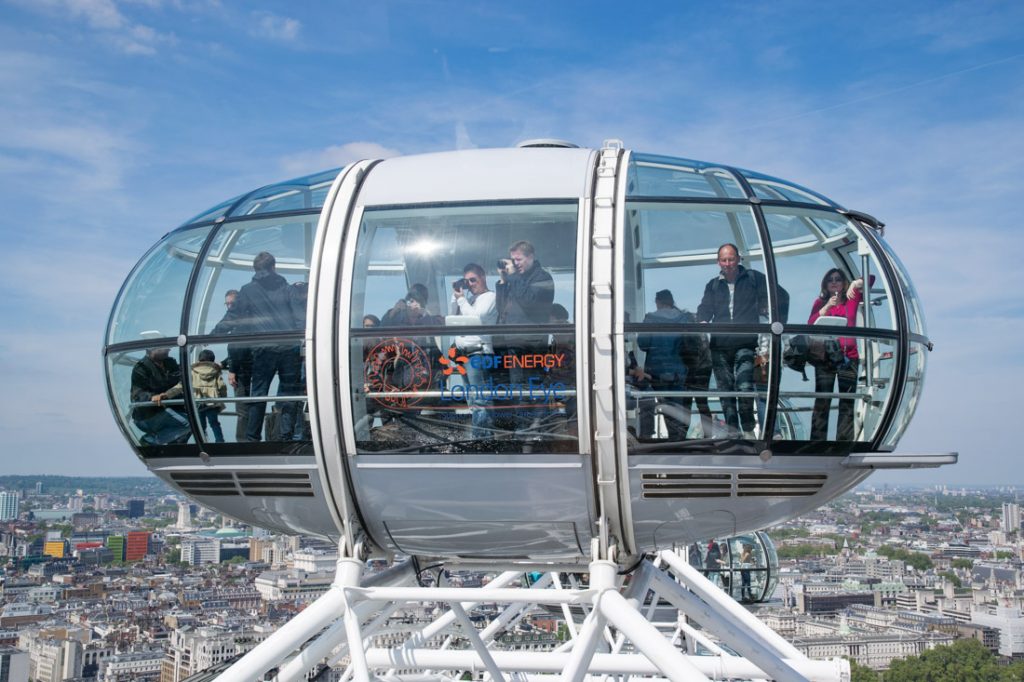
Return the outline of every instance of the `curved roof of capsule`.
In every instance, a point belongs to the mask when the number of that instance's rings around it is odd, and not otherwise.
[[[451,151],[403,156],[383,160],[376,170],[374,186],[382,189],[360,198],[364,205],[383,203],[433,203],[455,200],[569,197],[585,195],[584,174],[565,173],[596,150],[586,148],[518,147]],[[331,184],[344,167],[339,167],[260,187],[215,205],[181,224],[180,228],[210,223],[222,218],[233,218],[282,212],[313,211],[321,209]],[[712,168],[723,168],[736,171],[749,181],[790,187],[817,198],[830,207],[839,208],[838,204],[815,191],[787,180],[730,165],[634,151],[633,161],[684,167],[699,171]],[[479,172],[483,166],[493,173],[490,181],[482,181]],[[400,187],[401,198],[396,201],[393,193],[382,188]],[[437,165],[445,165],[446,174],[437,173]]]

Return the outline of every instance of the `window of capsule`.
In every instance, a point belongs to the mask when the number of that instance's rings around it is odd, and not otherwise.
[[[868,443],[876,436],[879,420],[890,400],[897,337],[891,290],[872,247],[849,220],[833,211],[790,206],[764,206],[778,284],[768,284],[762,244],[751,207],[741,204],[699,203],[696,180],[681,174],[686,183],[661,187],[654,180],[669,169],[646,169],[640,185],[652,195],[686,196],[685,202],[631,198],[626,205],[625,296],[627,417],[632,451],[662,450],[665,444],[683,440],[753,438],[780,441],[842,441]],[[781,380],[773,425],[766,424],[770,370],[779,363]],[[780,343],[773,343],[769,323],[776,321],[807,331],[783,335]],[[731,199],[722,179],[717,195]],[[729,328],[744,324],[743,333]]]
[[[302,348],[310,261],[317,215],[301,215],[249,219],[173,232],[149,253],[132,274],[114,311],[109,338],[112,343],[139,341],[140,349],[107,354],[110,392],[124,427],[136,445],[167,447],[191,443],[309,442],[310,434]],[[178,336],[188,284],[211,230],[216,230],[195,275],[188,325],[189,343],[183,356],[172,340]],[[164,343],[175,347],[153,354],[144,339],[170,336]],[[143,395],[161,395],[159,405]],[[198,434],[191,433],[191,423],[198,426]]]
[[[350,371],[355,445],[359,452],[577,452],[575,301],[578,202],[506,204],[366,210],[360,227],[352,286]]]

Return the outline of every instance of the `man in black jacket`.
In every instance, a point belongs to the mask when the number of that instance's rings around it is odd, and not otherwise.
[[[297,290],[276,272],[276,258],[266,251],[259,253],[253,261],[254,275],[252,280],[241,288],[236,299],[213,333],[252,334],[297,331],[304,329],[305,319],[304,299]],[[275,374],[279,379],[278,396],[295,396],[301,393],[301,370],[300,347],[296,342],[283,342],[278,344],[240,346],[234,343],[229,361],[232,367],[240,366],[244,359],[238,354],[250,350],[252,372],[250,397],[267,396]],[[276,440],[292,441],[296,428],[302,428],[297,419],[300,403],[295,401],[281,401]],[[245,439],[251,441],[260,441],[267,404],[264,400],[248,404]]]
[[[498,272],[500,279],[496,285],[496,298],[498,313],[498,324],[548,324],[554,296],[554,284],[552,276],[542,268],[540,262],[536,259],[534,246],[529,241],[518,241],[510,247],[508,259],[503,260],[504,265]]]
[[[698,321],[722,324],[759,324],[761,316],[768,317],[768,286],[765,276],[760,272],[743,268],[737,246],[728,242],[718,249],[718,263],[721,273],[707,283],[697,314]],[[758,343],[758,334],[742,334],[736,335],[714,334],[710,343],[714,375],[719,391],[754,392],[753,374],[754,359]],[[754,402],[752,397],[739,399],[725,397],[721,399],[725,422],[736,432],[742,425],[743,437],[753,438],[755,425]],[[788,310],[788,294],[780,287],[778,291],[780,312],[784,319]]]
[[[181,375],[178,363],[169,356],[169,348],[148,349],[145,357],[134,365],[132,372],[130,398],[133,403],[153,403],[138,405],[132,409],[132,418],[136,426],[145,433],[141,438],[143,445],[156,445],[187,442],[191,432],[182,407],[178,406],[172,408],[161,406],[162,400],[176,398],[182,394]]]
[[[554,282],[552,276],[542,268],[540,262],[536,259],[534,246],[529,241],[518,241],[509,248],[509,259],[503,259],[495,289],[499,325],[549,325],[554,295]],[[518,334],[495,339],[495,351],[514,356],[546,352],[548,334]],[[548,410],[544,407],[522,407],[516,411],[517,431],[529,424],[530,431],[537,435],[541,428],[540,422],[548,416]],[[508,369],[508,379],[510,384],[521,386],[526,385],[529,379],[527,371],[517,366]]]

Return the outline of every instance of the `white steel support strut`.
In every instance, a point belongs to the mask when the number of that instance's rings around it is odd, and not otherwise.
[[[225,682],[256,682],[272,667],[280,667],[276,682],[298,682],[320,663],[345,666],[340,678],[345,681],[445,682],[469,675],[491,682],[602,682],[624,678],[677,681],[770,679],[785,682],[849,682],[849,663],[838,658],[827,661],[809,660],[674,553],[666,550],[657,556],[657,564],[645,558],[624,587],[617,563],[599,558],[588,565],[588,571],[573,576],[546,574],[532,586],[522,586],[524,573],[536,572],[537,564],[523,564],[522,570],[502,573],[483,588],[394,586],[376,576],[359,585],[361,561],[340,559],[338,576],[328,592],[219,677]],[[540,651],[515,643],[531,639],[511,629],[527,615],[561,613],[580,624],[575,637],[560,644],[549,637]]]

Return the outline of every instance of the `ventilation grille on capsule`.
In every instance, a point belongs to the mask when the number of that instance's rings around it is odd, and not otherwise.
[[[732,474],[694,473],[664,473],[646,473],[642,475],[643,497],[649,499],[668,498],[730,497],[732,489]]]
[[[647,499],[666,499],[749,497],[799,497],[813,495],[820,491],[827,479],[825,474],[773,473],[696,473],[655,472],[642,474],[642,498]]]
[[[309,474],[305,472],[258,471],[240,472],[214,472],[197,471],[193,472],[171,472],[171,479],[189,494],[199,496],[233,496],[282,497],[313,497],[314,494]]]

